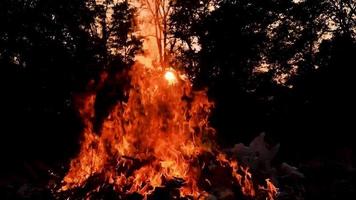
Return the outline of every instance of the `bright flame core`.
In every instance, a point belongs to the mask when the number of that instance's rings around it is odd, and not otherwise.
[[[164,76],[166,80],[167,80],[169,85],[173,85],[177,83],[177,78],[175,74],[173,74],[175,73],[171,71],[167,71]]]

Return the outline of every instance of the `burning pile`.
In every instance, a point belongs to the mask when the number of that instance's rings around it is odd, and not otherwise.
[[[144,41],[144,46],[149,53],[143,58],[138,58],[136,63],[130,71],[131,87],[127,94],[128,100],[117,104],[103,122],[101,131],[96,133],[92,119],[96,116],[94,107],[96,94],[86,96],[80,112],[85,125],[81,147],[79,155],[71,161],[70,168],[63,180],[60,192],[65,192],[77,188],[83,187],[92,177],[100,176],[100,183],[94,190],[99,191],[103,185],[110,185],[117,195],[121,195],[121,199],[126,199],[128,195],[138,194],[145,198],[153,194],[157,188],[164,187],[175,181],[178,192],[177,196],[196,199],[206,199],[211,189],[215,185],[212,166],[222,169],[228,175],[226,181],[240,187],[243,195],[253,198],[263,193],[266,199],[273,199],[276,194],[276,189],[271,182],[267,181],[262,187],[253,183],[252,176],[249,172],[247,167],[238,164],[236,160],[230,159],[218,147],[214,142],[215,130],[209,125],[208,116],[214,104],[209,101],[205,91],[193,91],[191,83],[187,77],[180,71],[166,67],[161,64],[147,64],[147,60],[154,61],[156,57],[149,41]],[[92,198],[90,192],[85,196]]]
[[[104,122],[100,133],[95,133],[91,119],[95,116],[94,109],[95,95],[87,96],[80,112],[85,123],[84,138],[79,155],[71,163],[70,169],[63,180],[64,184],[61,191],[83,186],[90,177],[101,173],[104,183],[111,184],[118,193],[129,194],[137,193],[146,197],[154,192],[155,188],[164,186],[168,181],[180,180],[184,182],[179,189],[181,197],[190,196],[196,198],[207,196],[207,192],[201,187],[202,181],[211,182],[202,175],[212,162],[228,170],[236,183],[241,186],[243,195],[256,196],[255,187],[248,169],[238,165],[237,161],[228,159],[226,155],[220,151],[213,141],[215,130],[209,126],[208,117],[213,104],[208,100],[205,91],[193,91],[189,80],[181,73],[172,69],[156,68],[147,68],[140,64],[136,64],[131,71],[132,87],[128,95],[128,101],[118,103]],[[271,200],[275,194],[275,189],[271,183],[267,182]]]
[[[80,112],[87,117],[84,139],[79,157],[72,162],[70,171],[64,179],[66,183],[63,189],[82,185],[92,174],[105,172],[105,178],[111,183],[116,184],[118,189],[127,188],[127,192],[137,192],[143,195],[150,194],[154,188],[162,185],[162,176],[167,179],[180,178],[186,180],[186,185],[181,189],[182,194],[191,194],[197,197],[201,192],[197,186],[200,166],[197,159],[204,152],[209,152],[214,149],[208,139],[213,133],[213,129],[209,127],[207,119],[211,105],[203,92],[192,92],[190,84],[184,77],[175,72],[162,69],[147,69],[140,65],[136,65],[131,73],[132,81],[132,88],[129,93],[129,97],[126,103],[122,102],[118,104],[103,124],[102,132],[98,134],[93,132],[93,126],[89,119],[93,116],[95,96],[88,97],[87,104]]]

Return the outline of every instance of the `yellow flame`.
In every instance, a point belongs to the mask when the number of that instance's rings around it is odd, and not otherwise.
[[[171,71],[167,71],[164,76],[166,80],[167,80],[169,85],[173,85],[177,83],[177,78],[175,74],[173,74],[175,73]]]

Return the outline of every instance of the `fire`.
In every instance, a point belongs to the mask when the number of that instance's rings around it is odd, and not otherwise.
[[[95,95],[89,96],[81,111],[87,126],[84,133],[84,138],[81,151],[78,157],[72,161],[70,170],[64,179],[63,190],[83,185],[91,175],[104,173],[107,180],[115,184],[119,188],[128,188],[127,193],[137,192],[145,196],[153,192],[156,187],[163,186],[163,180],[173,180],[177,178],[184,180],[185,184],[180,190],[182,196],[191,195],[197,197],[204,193],[198,186],[200,166],[198,164],[200,154],[212,152],[213,144],[203,140],[214,135],[214,130],[208,125],[208,118],[210,110],[213,104],[209,101],[205,93],[192,91],[190,82],[186,80],[179,80],[173,72],[164,70],[160,68],[146,68],[142,65],[136,64],[131,72],[132,80],[132,88],[130,92],[128,102],[120,102],[104,122],[101,133],[95,133],[89,117],[93,114]],[[183,100],[182,96],[192,100],[189,101]],[[166,81],[175,84],[173,85],[167,84]]]
[[[144,45],[150,43],[146,59],[141,55],[130,71],[131,88],[128,92],[128,100],[124,102],[118,102],[104,121],[101,130],[95,131],[93,123],[95,115],[95,104],[96,94],[86,95],[83,99],[80,111],[85,126],[80,151],[77,157],[71,161],[69,170],[63,179],[60,192],[83,186],[93,176],[99,175],[104,183],[113,185],[116,192],[127,195],[135,193],[141,194],[145,198],[154,192],[157,187],[164,187],[168,181],[181,181],[184,183],[179,187],[180,197],[190,196],[195,199],[207,197],[207,193],[200,183],[203,178],[202,171],[207,165],[203,157],[208,155],[221,165],[231,170],[231,176],[235,178],[235,182],[241,186],[243,194],[253,197],[256,192],[249,169],[238,165],[236,160],[228,159],[226,155],[220,151],[214,140],[215,131],[210,125],[208,119],[214,104],[209,100],[205,91],[194,91],[191,84],[182,71],[170,69],[163,66],[161,62],[157,62],[157,53],[151,42],[144,41]],[[149,22],[139,25],[143,27],[152,26]],[[268,188],[272,188],[273,184],[269,182]],[[268,198],[273,199],[275,194]],[[147,30],[155,29],[151,27]]]
[[[167,81],[168,81],[169,85],[173,85],[177,83],[177,79],[175,75],[172,71],[167,71],[164,76]]]

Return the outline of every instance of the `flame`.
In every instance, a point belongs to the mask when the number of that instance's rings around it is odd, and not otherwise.
[[[259,186],[259,189],[262,190],[266,191],[267,193],[267,198],[270,200],[274,200],[275,198],[278,194],[278,188],[276,188],[274,184],[269,180],[271,179],[267,179],[265,180],[266,182],[266,187],[262,186]]]
[[[177,83],[177,79],[175,74],[171,71],[167,71],[164,76],[166,80],[167,80],[169,85],[173,85]]]
[[[101,130],[95,131],[93,123],[95,115],[94,107],[97,94],[91,94],[83,97],[82,105],[80,111],[85,127],[83,131],[83,137],[79,154],[71,161],[69,170],[63,179],[60,192],[83,186],[91,176],[101,174],[104,182],[114,185],[115,191],[124,194],[138,193],[146,198],[158,187],[164,186],[167,181],[182,180],[185,182],[179,189],[181,197],[190,196],[195,199],[207,197],[207,193],[199,184],[205,163],[201,161],[201,157],[206,154],[213,155],[219,164],[230,168],[232,176],[241,187],[243,194],[253,197],[255,193],[252,177],[248,169],[238,165],[237,161],[228,159],[226,155],[220,151],[214,141],[215,130],[211,127],[208,120],[210,112],[214,104],[209,100],[205,91],[193,91],[191,83],[182,71],[165,67],[161,62],[157,62],[158,56],[158,47],[148,37],[144,41],[144,54],[137,57],[136,62],[130,71],[131,83],[131,88],[128,92],[128,100],[124,102],[118,102],[104,121]],[[141,34],[149,34],[155,29],[147,18],[153,18],[152,13],[145,11],[138,12],[138,19]],[[152,4],[158,1],[141,0]]]
[[[104,122],[101,133],[94,133],[93,126],[90,120],[94,111],[95,95],[88,96],[81,111],[86,125],[84,132],[84,138],[79,156],[71,162],[70,170],[64,179],[62,190],[82,186],[91,175],[105,173],[106,179],[116,184],[117,188],[129,188],[126,192],[131,193],[136,192],[145,196],[152,193],[156,187],[163,185],[163,179],[172,180],[179,178],[184,180],[185,184],[180,190],[182,196],[190,195],[196,197],[204,193],[198,186],[200,166],[194,164],[202,153],[212,151],[213,147],[211,143],[203,140],[214,135],[214,130],[208,125],[208,118],[210,110],[213,104],[209,101],[205,93],[192,91],[190,81],[182,80],[171,71],[166,71],[160,68],[146,68],[140,64],[136,64],[131,72],[132,84],[128,101],[119,103]],[[192,100],[183,100],[182,96]]]

